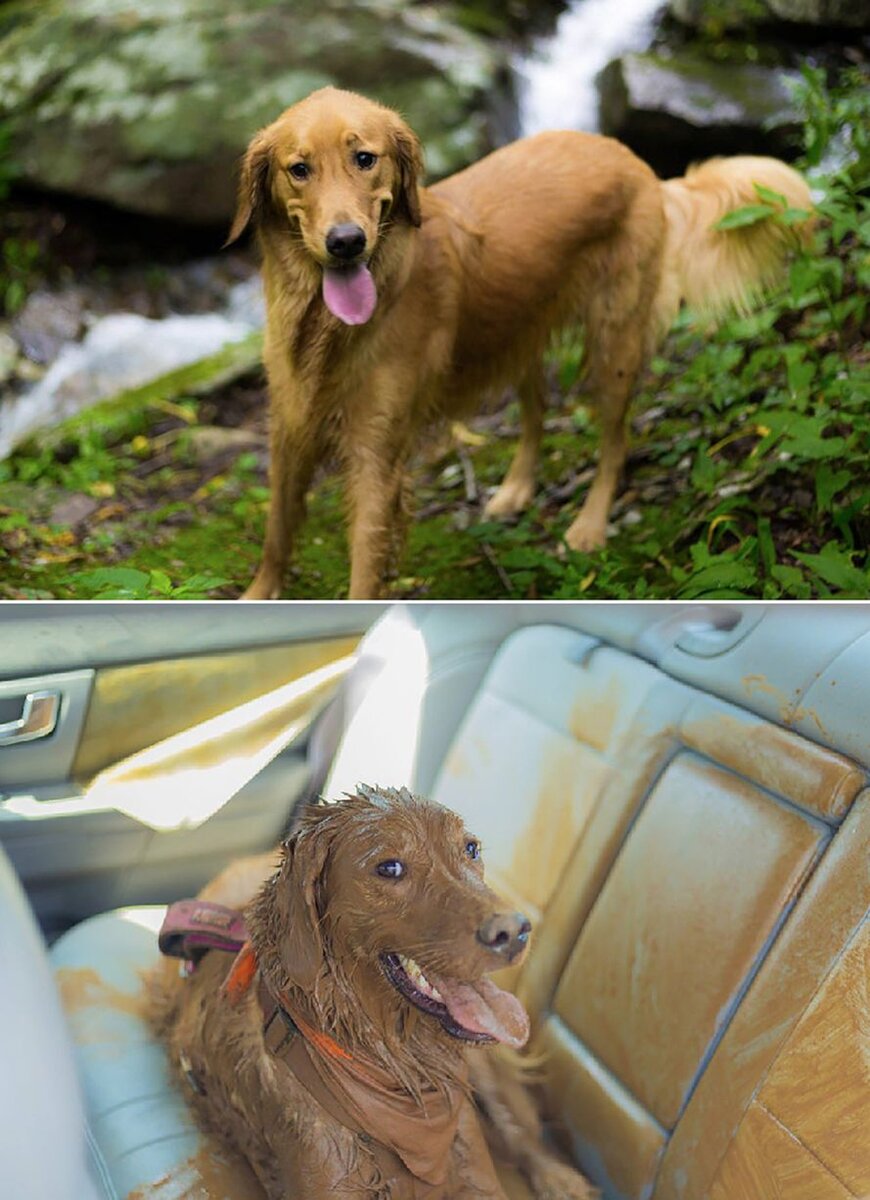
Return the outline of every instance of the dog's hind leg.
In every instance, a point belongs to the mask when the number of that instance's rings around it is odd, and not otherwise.
[[[518,391],[521,409],[521,434],[519,443],[506,477],[484,507],[484,517],[497,518],[514,515],[526,509],[533,499],[535,487],[535,476],[543,427],[543,417],[546,401],[546,381],[543,362],[539,360],[529,370],[519,386]]]
[[[626,421],[628,408],[644,359],[646,335],[643,322],[639,319],[631,324],[608,325],[603,328],[590,325],[587,341],[587,385],[598,410],[601,429],[601,445],[596,475],[581,510],[567,531],[564,539],[571,550],[590,551],[605,545],[608,517],[627,453]]]

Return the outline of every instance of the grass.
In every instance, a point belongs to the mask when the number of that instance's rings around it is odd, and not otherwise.
[[[867,338],[867,290],[870,283],[870,165],[867,79],[854,70],[829,92],[819,71],[807,70],[803,98],[807,113],[805,166],[817,165],[842,129],[853,129],[845,165],[826,178],[815,247],[794,261],[783,289],[750,317],[730,320],[711,333],[682,319],[648,373],[632,411],[633,448],[606,549],[590,556],[567,551],[561,539],[590,481],[598,435],[580,391],[580,348],[568,340],[553,348],[550,363],[552,401],[544,440],[541,485],[533,508],[514,524],[483,523],[481,502],[506,471],[519,427],[513,400],[472,422],[473,444],[452,442],[426,448],[413,468],[417,514],[390,590],[392,596],[438,598],[864,598],[870,595],[870,359]],[[206,382],[182,375],[74,421],[0,465],[0,595],[7,597],[231,597],[239,594],[254,572],[265,521],[265,391],[249,353]],[[326,477],[310,496],[309,515],[285,594],[289,598],[335,598],[347,592],[348,569],[340,486]],[[790,220],[769,194],[732,221]]]

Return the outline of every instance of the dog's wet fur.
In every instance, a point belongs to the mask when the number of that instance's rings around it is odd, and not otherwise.
[[[411,1097],[457,1090],[462,1104],[444,1187],[426,1190],[407,1170],[373,1181],[371,1156],[356,1136],[319,1105],[293,1073],[264,1046],[262,1013],[255,988],[236,1006],[220,993],[232,960],[225,953],[209,952],[190,978],[180,978],[175,960],[163,961],[151,980],[151,1014],[182,1079],[191,1073],[205,1094],[199,1095],[182,1082],[202,1120],[249,1161],[270,1200],[320,1200],[338,1190],[350,1198],[461,1200],[505,1197],[492,1158],[521,1172],[535,1197],[587,1200],[594,1194],[584,1178],[545,1146],[540,1113],[517,1068],[488,1048],[455,1035],[439,1016],[409,1001],[384,970],[384,956],[399,953],[416,960],[429,979],[479,983],[492,971],[523,957],[526,925],[508,922],[506,928],[520,931],[513,942],[488,937],[503,908],[485,883],[477,841],[453,812],[401,790],[360,788],[356,795],[305,810],[299,829],[276,854],[235,862],[201,892],[203,898],[243,909],[260,968],[271,987],[307,1014],[306,1019],[347,1051],[389,1072],[400,1092]],[[404,868],[400,878],[385,876],[379,866],[398,860]]]

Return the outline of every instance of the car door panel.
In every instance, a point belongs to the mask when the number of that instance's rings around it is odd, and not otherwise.
[[[220,620],[213,652],[200,653],[196,644],[183,654],[174,612],[162,611],[164,655],[158,658],[159,629],[153,617],[143,625],[124,614],[62,611],[54,616],[51,638],[39,620],[29,628],[20,618],[0,622],[4,669],[14,660],[30,663],[30,672],[0,681],[0,729],[20,726],[27,696],[48,690],[58,695],[57,724],[45,737],[0,746],[0,837],[46,930],[57,931],[103,908],[153,901],[198,888],[233,856],[262,850],[278,839],[297,801],[307,793],[310,776],[306,750],[311,727],[335,692],[371,614],[358,610],[351,622],[338,609],[321,607],[316,628],[311,611],[300,625],[284,608],[282,634],[268,609],[264,623],[271,640],[264,644],[260,622]],[[190,759],[198,756],[198,731],[262,700],[260,739],[276,745],[287,732],[287,744],[202,822],[179,820],[177,828],[157,829],[147,820],[94,799],[102,781],[154,749],[191,737]],[[73,671],[31,670],[41,656],[47,669],[64,657],[55,653],[64,627],[75,646],[75,661],[91,663]],[[270,704],[299,684],[299,702],[289,707],[292,723]],[[207,748],[216,774],[221,775],[220,740]],[[130,624],[143,639],[126,638],[124,655],[118,630]],[[26,655],[12,652],[16,635],[31,647]],[[183,611],[181,631],[190,635],[196,623]],[[159,800],[160,775],[152,783]]]

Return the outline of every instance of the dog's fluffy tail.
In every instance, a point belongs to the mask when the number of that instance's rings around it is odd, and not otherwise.
[[[813,217],[790,227],[769,219],[729,230],[718,230],[713,227],[730,210],[761,203],[755,183],[784,197],[789,207],[813,213],[808,185],[796,171],[779,160],[754,155],[712,159],[689,169],[685,176],[665,181],[662,186],[668,230],[662,280],[656,303],[661,335],[668,329],[683,301],[695,312],[711,320],[729,311],[746,312],[779,276],[788,250],[808,243],[813,224]]]

